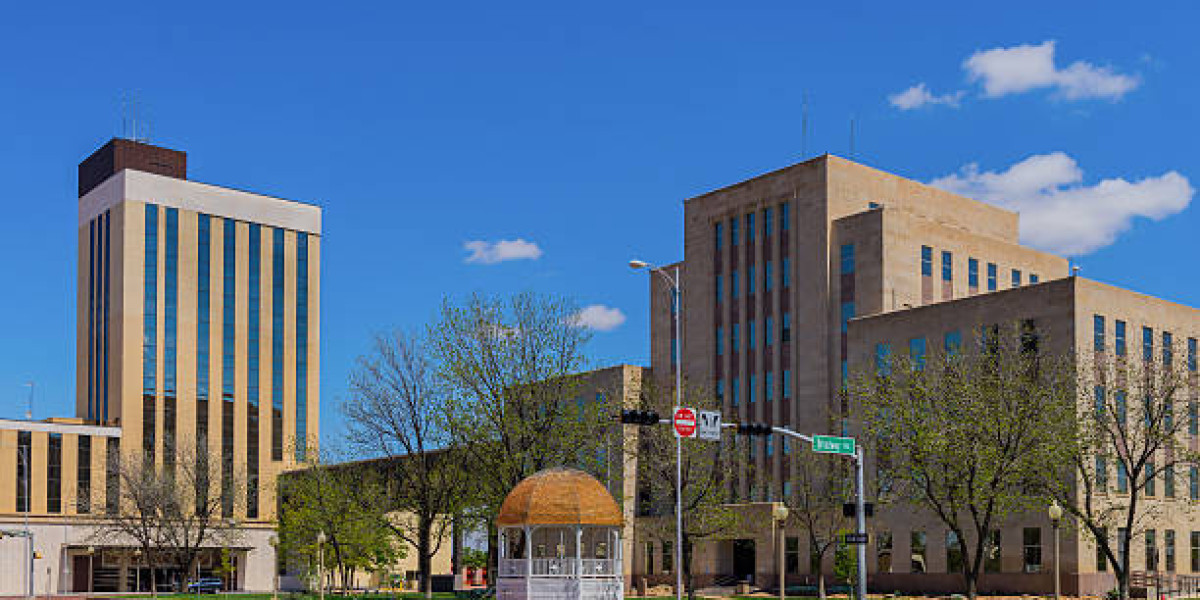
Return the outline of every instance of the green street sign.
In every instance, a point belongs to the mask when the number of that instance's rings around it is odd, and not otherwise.
[[[853,438],[829,436],[813,435],[812,450],[819,453],[828,453],[850,455],[854,455],[856,446]]]

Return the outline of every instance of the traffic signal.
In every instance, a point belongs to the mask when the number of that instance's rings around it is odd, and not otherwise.
[[[631,424],[643,426],[650,425],[655,425],[659,423],[659,416],[657,412],[646,410],[623,410],[620,419],[622,424]]]
[[[737,433],[741,435],[760,436],[769,436],[772,432],[772,427],[768,424],[756,422],[751,422],[749,423],[739,423],[737,426]]]

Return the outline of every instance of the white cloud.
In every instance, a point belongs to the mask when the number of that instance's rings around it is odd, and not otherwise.
[[[598,331],[611,331],[625,322],[626,316],[620,309],[599,304],[594,304],[583,308],[574,318],[577,325]]]
[[[1038,45],[1022,45],[978,51],[964,61],[963,67],[967,72],[969,81],[982,82],[985,97],[997,97],[1044,88],[1053,88],[1064,99],[1103,98],[1116,101],[1141,84],[1137,77],[1117,73],[1109,67],[1096,65],[1083,61],[1077,61],[1063,69],[1056,68],[1054,57],[1056,43],[1051,40]]]
[[[964,92],[959,91],[952,94],[934,95],[928,89],[926,84],[922,82],[903,91],[889,96],[888,100],[894,106],[902,110],[912,110],[928,105],[946,105],[957,108]]]
[[[506,261],[527,259],[535,260],[541,257],[543,252],[536,243],[527,241],[521,238],[513,240],[501,240],[494,242],[489,242],[481,240],[473,240],[465,243],[463,248],[470,253],[464,261],[468,263],[494,264]]]
[[[981,171],[976,163],[967,164],[957,173],[934,179],[930,185],[1019,212],[1021,216],[1021,240],[1038,248],[1070,256],[1084,255],[1111,244],[1139,217],[1160,220],[1180,212],[1188,206],[1195,192],[1188,179],[1175,171],[1134,181],[1119,178],[1107,179],[1090,186],[1083,184],[1083,171],[1074,159],[1062,152],[1030,156],[1002,171]]]

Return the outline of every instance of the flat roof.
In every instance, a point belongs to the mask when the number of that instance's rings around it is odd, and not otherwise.
[[[121,438],[121,428],[108,426],[57,423],[50,422],[0,418],[0,430],[10,430],[53,433],[109,437]]]

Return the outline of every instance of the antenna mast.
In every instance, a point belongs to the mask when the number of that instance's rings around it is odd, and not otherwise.
[[[851,160],[855,160],[856,156],[855,141],[855,118],[852,116],[850,120],[849,139],[849,152]]]
[[[802,123],[801,160],[805,160],[808,156],[807,149],[808,127],[808,106],[807,93],[805,92],[802,96]]]

